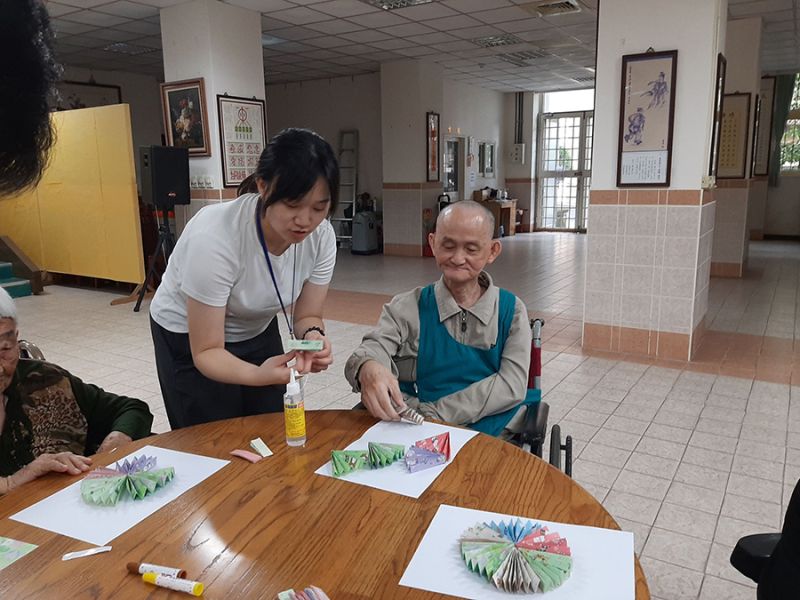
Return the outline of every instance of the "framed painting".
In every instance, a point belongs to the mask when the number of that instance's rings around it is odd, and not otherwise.
[[[117,104],[122,102],[120,86],[72,81],[61,81],[56,84],[57,95],[51,110],[59,111],[86,108]]]
[[[719,52],[717,62],[717,70],[714,101],[714,115],[712,125],[712,132],[709,169],[708,174],[716,178],[719,154],[720,134],[720,130],[722,118],[722,108],[725,85],[727,62],[723,54]]]
[[[193,79],[164,83],[160,85],[165,134],[168,146],[187,148],[190,156],[211,156],[204,84],[203,78]]]
[[[677,60],[678,50],[657,52],[651,51],[640,54],[622,56],[622,66],[617,178],[617,187],[666,187],[670,184]]]
[[[717,179],[740,179],[746,176],[748,142],[751,97],[749,93],[724,94],[717,172]]]
[[[426,112],[426,158],[427,170],[426,181],[440,181],[440,114],[433,112]]]
[[[266,144],[265,100],[251,99],[226,95],[217,95],[217,100],[220,134],[221,155],[224,187],[236,187],[249,175],[256,170],[260,156]]]

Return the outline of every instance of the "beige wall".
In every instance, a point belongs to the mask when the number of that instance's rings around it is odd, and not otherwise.
[[[270,137],[288,127],[304,127],[314,130],[328,140],[338,152],[339,131],[353,129],[359,130],[359,183],[357,193],[365,191],[376,197],[381,195],[382,171],[380,75],[376,73],[363,75],[267,86],[267,108]],[[422,145],[422,132],[419,141]]]
[[[505,101],[503,93],[448,80],[443,80],[443,93],[444,105],[442,119],[443,139],[455,137],[473,137],[475,142],[473,151],[474,155],[471,166],[465,170],[465,189],[461,190],[460,199],[470,198],[474,189],[481,189],[488,186],[493,188],[504,187],[504,175],[506,135],[503,125]],[[478,146],[480,142],[495,143],[495,172],[493,177],[484,178],[479,173]],[[475,183],[470,185],[470,172],[475,172]]]
[[[425,150],[426,112],[432,111],[440,114],[440,128],[442,124],[443,102],[442,81],[443,71],[440,65],[409,60],[381,64],[380,83],[381,124],[383,159],[383,182],[406,183],[417,183],[426,181],[426,155]]]
[[[97,84],[118,85],[121,89],[122,102],[130,105],[130,110],[134,155],[137,173],[137,181],[139,181],[138,146],[160,145],[163,128],[159,83],[155,77],[119,71],[103,71],[87,69],[66,65],[62,79],[70,81],[87,82],[93,77]]]

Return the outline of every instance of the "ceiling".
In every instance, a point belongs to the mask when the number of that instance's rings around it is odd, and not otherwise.
[[[541,18],[522,7],[532,0],[441,0],[389,11],[372,6],[364,0],[224,0],[229,4],[261,12],[266,83],[270,84],[353,75],[379,71],[379,63],[412,58],[441,64],[447,78],[500,91],[549,91],[592,87],[598,0],[579,0],[581,12]],[[56,31],[56,51],[62,64],[104,70],[118,70],[147,74],[163,79],[159,9],[187,1],[180,0],[60,0],[46,3]],[[798,0],[729,0],[730,18],[760,16],[765,20],[762,41],[762,67],[769,72],[794,71],[800,69],[800,45],[798,41]],[[475,41],[489,36],[510,36],[510,45],[482,47]]]

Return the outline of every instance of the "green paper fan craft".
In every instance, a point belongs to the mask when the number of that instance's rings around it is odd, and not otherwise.
[[[368,449],[370,465],[374,468],[385,467],[403,458],[405,453],[405,447],[401,445],[375,442],[368,442]]]
[[[572,566],[571,552],[566,540],[556,533],[550,533],[546,527],[534,522],[517,520],[506,523],[480,523],[469,529],[460,538],[461,554],[468,568],[484,578],[501,590],[514,593],[547,592],[560,586],[570,577]]]
[[[331,452],[331,458],[333,475],[337,477],[348,474],[356,470],[367,469],[370,467],[368,450],[359,450],[355,451],[349,450],[339,451],[335,450]]]
[[[130,461],[126,460],[121,464],[117,462],[114,468],[102,468],[91,471],[81,483],[80,489],[83,500],[90,504],[110,506],[114,505],[126,495],[135,500],[140,500],[162,488],[174,478],[175,472],[173,467],[156,468],[157,461],[156,457],[148,457],[143,455]]]

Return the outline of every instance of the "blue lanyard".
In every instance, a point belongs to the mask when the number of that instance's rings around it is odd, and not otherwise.
[[[261,199],[258,200],[256,214],[256,227],[259,239],[266,261],[271,277],[273,285],[286,321],[290,337],[294,338],[293,328],[287,313],[277,282],[271,262],[268,249],[265,241],[260,218],[261,208],[262,204]],[[294,269],[293,267],[292,290],[292,296],[294,291]],[[294,251],[295,267],[296,265],[296,247]]]

